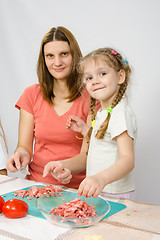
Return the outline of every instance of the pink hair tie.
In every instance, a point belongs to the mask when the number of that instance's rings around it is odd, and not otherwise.
[[[118,53],[112,50],[111,53],[111,54],[116,56],[117,54]]]

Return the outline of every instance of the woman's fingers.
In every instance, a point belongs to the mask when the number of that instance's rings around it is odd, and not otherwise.
[[[7,161],[6,165],[6,169],[10,171],[11,172],[15,172],[19,170],[20,168],[20,163],[17,157],[15,160],[15,154],[13,155],[11,155]]]

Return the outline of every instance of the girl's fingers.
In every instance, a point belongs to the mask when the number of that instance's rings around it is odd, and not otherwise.
[[[69,120],[67,120],[66,127],[69,128],[71,127],[71,121]]]
[[[89,190],[87,196],[87,197],[91,197],[94,196],[94,195],[96,191],[96,189],[94,185],[92,185]]]
[[[79,196],[88,196],[88,193],[91,187],[91,186],[82,182],[82,185],[81,183],[77,193]]]
[[[67,128],[70,128],[71,127],[72,117],[71,115],[67,120],[66,125]]]
[[[71,117],[70,115],[70,120],[73,121],[77,122],[75,121],[80,120],[80,118],[76,116],[72,115]]]
[[[98,197],[101,191],[100,192],[99,188],[97,188],[94,193],[93,196],[94,198]]]
[[[78,190],[77,191],[77,195],[82,196],[83,188],[83,184],[82,186],[83,181],[79,186]]]

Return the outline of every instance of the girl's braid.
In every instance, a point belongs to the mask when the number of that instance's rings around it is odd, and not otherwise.
[[[90,99],[90,103],[91,115],[91,119],[92,121],[95,120],[96,114],[96,99],[92,97]],[[92,133],[92,129],[94,128],[91,127],[88,132],[88,135],[87,133],[89,140],[90,138]]]
[[[120,102],[127,88],[128,82],[126,79],[123,84],[121,84],[117,95],[113,101],[113,103],[111,105],[112,109]],[[97,132],[95,137],[98,139],[103,139],[106,131],[108,127],[109,122],[111,115],[112,114],[108,113],[107,117],[103,123],[102,124]]]
[[[91,98],[90,103],[90,107],[91,111],[92,121],[95,120],[96,114],[96,99],[92,97]]]
[[[117,95],[113,101],[112,105],[110,106],[113,108],[120,102],[127,88],[128,82],[125,80],[123,84],[121,84]]]

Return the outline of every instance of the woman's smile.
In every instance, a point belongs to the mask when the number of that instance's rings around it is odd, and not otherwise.
[[[58,72],[62,72],[65,68],[65,67],[61,68],[54,68],[53,67],[54,71]]]

